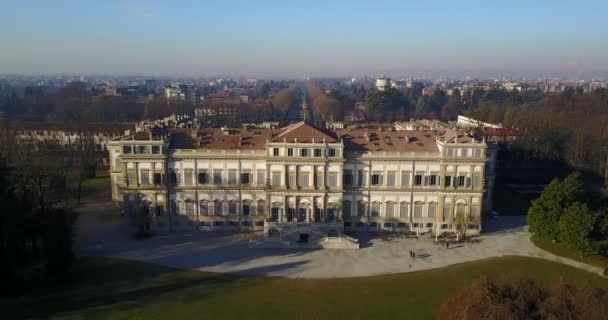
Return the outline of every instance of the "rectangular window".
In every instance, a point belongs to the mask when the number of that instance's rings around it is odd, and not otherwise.
[[[151,147],[152,149],[152,154],[160,154],[161,152],[161,147],[159,146],[153,146]]]
[[[466,183],[465,176],[458,176],[457,178],[458,186],[465,186],[465,181]]]
[[[353,184],[353,171],[351,170],[344,170],[343,179],[343,185],[348,186],[354,185]]]
[[[162,174],[160,173],[154,173],[154,185],[161,185],[162,183]]]
[[[349,201],[344,201],[343,204],[343,213],[344,217],[350,217],[351,215],[351,202]]]
[[[422,216],[422,210],[423,206],[422,203],[415,203],[414,206],[414,217],[417,218],[421,218]]]
[[[250,184],[251,182],[251,173],[248,171],[246,171],[241,173],[241,184]]]
[[[287,150],[287,154],[289,157],[293,157],[293,148],[288,148]]]
[[[307,172],[300,172],[299,181],[300,188],[301,187],[306,188],[310,186],[309,182],[309,178],[310,174]]]
[[[332,148],[329,148],[328,151],[328,156],[331,157],[336,157],[337,151],[336,153],[336,149]]]
[[[474,152],[474,155],[476,158],[480,158],[482,153],[482,149],[476,148]]]
[[[464,157],[468,157],[468,150],[470,149],[466,148],[461,148],[461,156]]]
[[[328,177],[328,186],[331,187],[336,187],[339,185],[337,184],[338,178],[338,173],[336,172],[329,172]]]
[[[371,212],[371,216],[376,217],[378,217],[380,214],[380,210],[381,206],[380,203],[375,202],[377,203],[372,203]]]
[[[421,173],[417,173],[414,177],[414,185],[418,186],[422,185],[423,179],[423,175]]]
[[[449,219],[450,213],[450,209],[451,211],[450,205],[446,204],[445,206],[444,204],[443,211],[443,219],[445,220]]]
[[[200,215],[208,215],[208,211],[209,207],[208,206],[208,202],[206,201],[201,201],[199,205],[199,209]]]
[[[479,174],[475,174],[472,179],[472,183],[474,188],[477,189],[481,188],[481,176]]]
[[[221,201],[215,201],[214,204],[214,215],[219,216],[221,216],[223,213],[223,205]]]
[[[429,180],[429,185],[434,186],[438,184],[437,181],[437,173],[431,173],[431,175],[429,177],[428,182]]]
[[[145,185],[149,185],[150,183],[150,170],[145,169],[141,169],[143,170],[140,170],[140,178],[141,184]]]
[[[276,171],[272,173],[272,185],[275,186],[280,186],[281,184],[281,173],[280,171]]]
[[[228,172],[228,184],[237,184],[237,170],[235,169],[230,169]]]
[[[435,217],[437,209],[437,204],[435,203],[429,203],[428,208],[428,217],[433,218]]]
[[[385,209],[387,218],[388,217],[394,217],[395,205],[394,203],[387,203]]]
[[[191,169],[185,169],[184,172],[184,181],[185,185],[189,185],[187,186],[193,185],[193,170]]]
[[[208,171],[206,170],[199,170],[198,175],[198,183],[201,184],[208,184],[209,182],[209,178]]]
[[[372,179],[371,184],[374,185],[382,185],[382,177],[381,172],[374,172],[372,175]]]
[[[289,171],[287,175],[287,186],[291,187],[295,187],[296,185],[296,173],[293,171]]]
[[[410,172],[408,171],[402,171],[401,176],[401,186],[406,187],[410,185]]]
[[[191,217],[192,216],[194,215],[194,203],[192,202],[186,202],[185,204],[186,210],[186,214]]]
[[[213,171],[213,183],[217,185],[221,185],[223,183],[222,179],[223,173],[221,169],[216,169],[214,170]]]
[[[237,214],[237,202],[235,201],[230,201],[228,204],[228,211],[229,215],[233,216]]]
[[[137,179],[137,173],[133,170],[129,170],[127,173],[127,185],[132,186],[136,186],[138,182]]]
[[[478,214],[478,206],[474,205],[473,204],[470,208],[470,214],[472,219],[477,218]]]
[[[396,176],[397,172],[393,171],[389,171],[388,173],[387,171],[387,186],[395,186],[396,184]]]
[[[242,205],[242,215],[245,216],[249,216],[250,214],[250,205],[247,203],[246,203]]]
[[[308,157],[308,149],[300,149],[300,156],[303,157]]]
[[[265,178],[265,171],[263,170],[258,170],[257,173],[257,185],[264,185],[266,183]]]
[[[447,156],[449,157],[453,157],[454,155],[454,149],[452,148],[447,148]]]
[[[273,156],[279,156],[279,148],[273,148]]]
[[[410,204],[406,202],[402,202],[400,205],[400,216],[401,218],[405,218],[408,217],[409,213],[409,210]]]
[[[366,185],[367,175],[367,173],[362,170],[358,170],[357,175],[357,184],[360,186]]]
[[[257,215],[259,215],[263,216],[265,211],[265,205],[263,201],[258,201],[257,206]]]
[[[362,216],[366,216],[367,212],[366,211],[366,204],[363,202],[358,202],[357,205],[357,216],[362,217]]]
[[[446,175],[444,179],[444,185],[447,187],[451,186],[452,178],[452,176]]]
[[[314,149],[314,157],[321,157],[322,155],[322,149]]]
[[[322,170],[318,169],[317,170],[316,175],[316,179],[315,183],[318,188],[322,188],[325,187],[324,177],[324,173]]]
[[[132,152],[132,147],[130,146],[123,146],[123,153],[127,154],[131,154]]]
[[[177,171],[178,170],[171,170],[169,175],[170,183],[174,184],[178,184],[179,182],[179,175]]]

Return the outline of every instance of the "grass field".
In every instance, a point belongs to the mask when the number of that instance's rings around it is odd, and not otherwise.
[[[579,251],[570,249],[563,246],[558,243],[554,243],[549,240],[543,239],[533,235],[531,239],[534,244],[540,248],[557,255],[565,257],[588,264],[594,265],[608,269],[608,256],[599,254],[599,252],[607,252],[608,248],[608,241],[595,241],[591,243],[592,250],[584,251],[582,258]]]
[[[310,280],[252,277],[239,277],[192,271],[180,271],[158,266],[109,258],[89,258],[78,263],[72,279],[60,290],[42,290],[32,295],[40,298],[27,297],[0,301],[4,319],[35,317],[58,319],[282,319],[431,319],[443,299],[482,275],[499,281],[515,277],[533,278],[545,287],[562,280],[567,283],[586,284],[608,288],[608,279],[561,264],[537,259],[520,257],[503,257],[421,272],[369,277],[321,280]]]

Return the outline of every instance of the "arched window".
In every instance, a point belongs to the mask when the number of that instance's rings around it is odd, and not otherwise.
[[[376,217],[377,217],[380,215],[381,207],[381,203],[379,202],[373,202],[372,205],[371,212],[371,216]]]
[[[423,207],[424,203],[422,202],[415,202],[414,205],[414,217],[416,218],[420,218],[422,217]]]
[[[430,202],[428,205],[428,217],[431,218],[435,218],[437,213],[437,203],[435,202]]]
[[[395,202],[389,201],[385,203],[385,213],[386,217],[394,217],[395,215]]]
[[[218,200],[215,200],[214,203],[214,215],[219,216],[223,215],[223,205],[222,201]]]
[[[402,218],[406,218],[410,215],[409,214],[410,203],[406,202],[401,202],[400,205],[400,217]]]
[[[352,202],[347,200],[348,201],[343,201],[343,216],[346,217],[350,217],[351,215],[352,206]]]
[[[199,209],[200,215],[205,215],[205,216],[209,214],[209,205],[207,200],[203,200],[199,202]]]

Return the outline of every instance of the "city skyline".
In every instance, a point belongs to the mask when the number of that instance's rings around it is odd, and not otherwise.
[[[0,15],[0,40],[4,45],[0,67],[0,73],[36,74],[55,73],[64,74],[222,76],[292,77],[375,76],[461,77],[466,76],[482,77],[505,76],[591,78],[608,76],[608,46],[600,40],[606,37],[608,23],[602,18],[608,5],[599,1],[592,0],[578,5],[561,1],[513,2],[500,8],[480,1],[466,1],[455,4],[439,0],[432,6],[410,2],[385,1],[370,3],[337,1],[330,3],[315,1],[297,4],[274,1],[255,2],[237,1],[229,4],[218,2],[118,1],[91,2],[59,1],[51,4],[37,1],[7,4]]]

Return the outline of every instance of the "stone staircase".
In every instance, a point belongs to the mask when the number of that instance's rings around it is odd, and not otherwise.
[[[294,225],[280,230],[278,234],[270,236],[267,234],[256,239],[251,239],[248,246],[251,248],[300,249],[359,249],[359,243],[357,239],[347,236],[341,232],[336,233],[331,235],[313,226],[307,224],[305,225]],[[307,241],[300,241],[302,233],[307,235]]]

